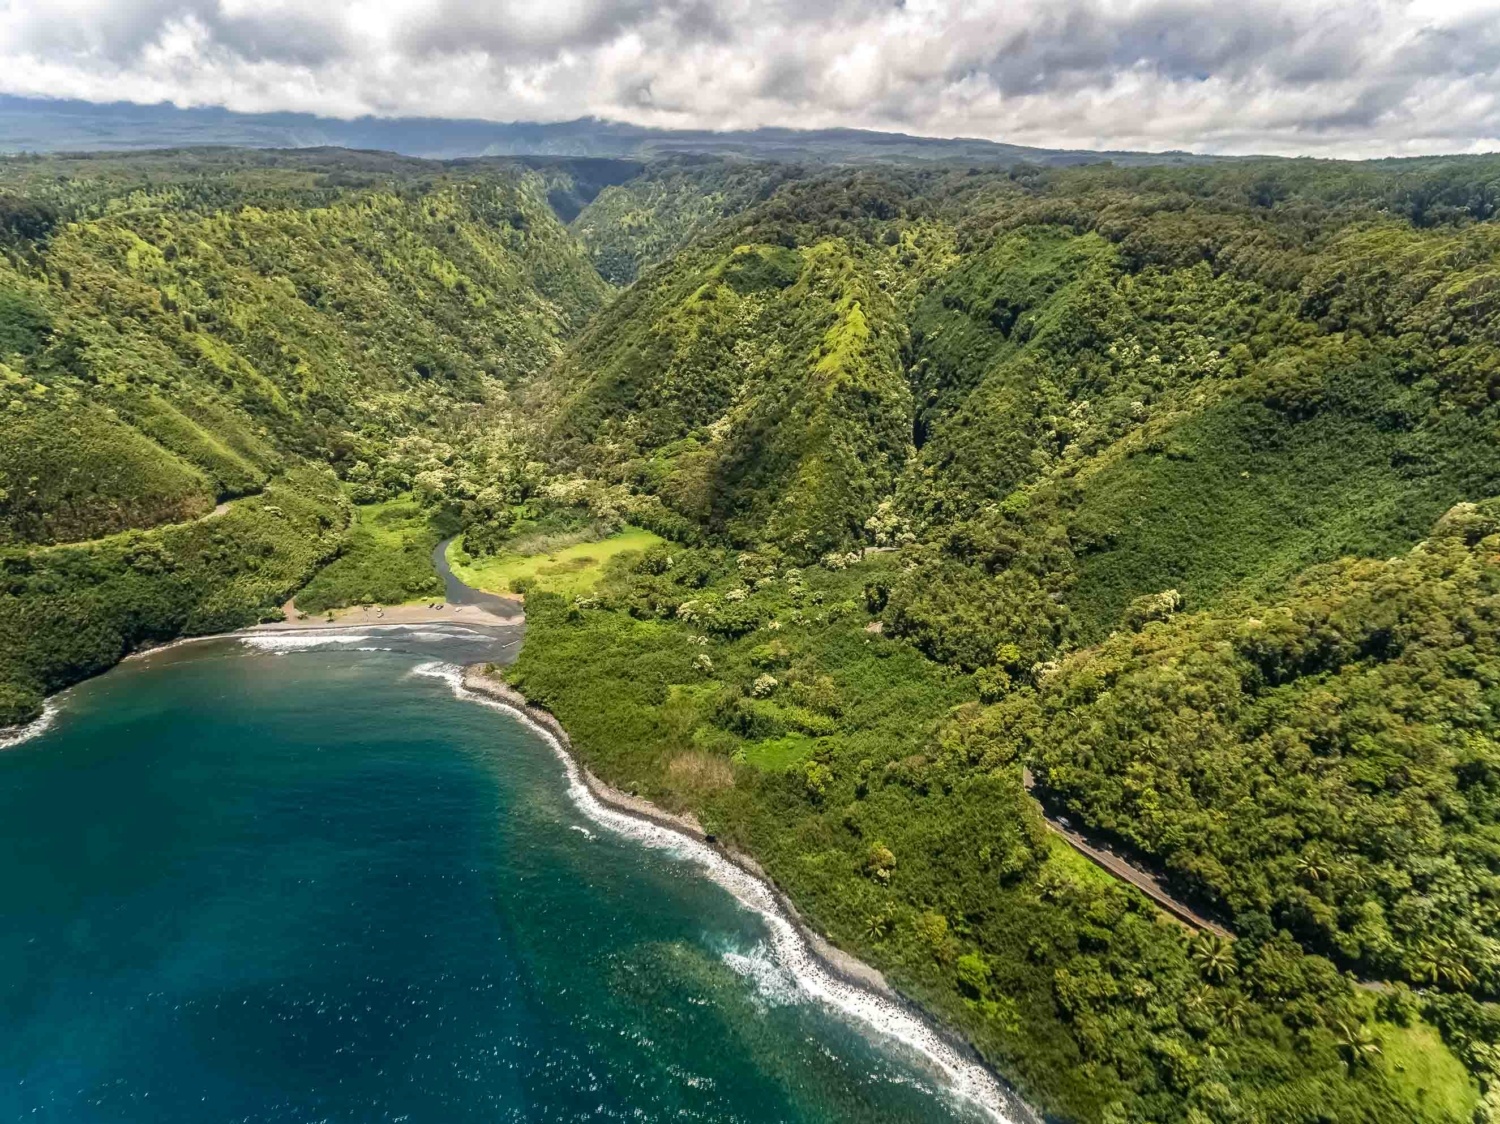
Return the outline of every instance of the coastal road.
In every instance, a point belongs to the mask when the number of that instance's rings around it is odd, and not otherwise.
[[[1137,866],[1101,843],[1091,842],[1061,818],[1050,815],[1042,804],[1042,813],[1050,829],[1060,836],[1077,851],[1108,873],[1134,886],[1175,919],[1195,931],[1207,931],[1231,939],[1233,934],[1225,927],[1205,917],[1170,894],[1157,876]],[[1023,783],[1027,792],[1034,795],[1036,780],[1030,769],[1023,767]]]

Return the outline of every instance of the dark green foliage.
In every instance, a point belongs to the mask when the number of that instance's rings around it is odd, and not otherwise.
[[[133,531],[81,545],[0,551],[0,725],[24,721],[38,713],[44,695],[111,666],[131,650],[145,644],[247,626],[279,613],[279,605],[337,550],[348,515],[331,474],[303,468],[271,484],[261,496],[241,500],[222,515],[147,531]]]
[[[545,595],[528,600],[528,640],[510,679],[562,718],[583,758],[605,779],[675,808],[692,809],[720,839],[752,852],[813,922],[965,1032],[1037,1104],[1063,1118],[1093,1121],[1460,1121],[1422,1102],[1379,1065],[1351,1071],[1341,1051],[1347,1027],[1363,1033],[1373,1005],[1324,959],[1305,955],[1287,934],[1203,948],[1139,897],[1057,848],[1020,785],[1017,755],[997,714],[960,703],[972,692],[964,677],[922,658],[909,646],[869,632],[862,591],[889,580],[894,560],[886,557],[840,572],[788,568],[771,554],[726,555],[672,546],[618,566],[593,607],[573,607]],[[748,608],[760,627],[730,639],[712,622]]]
[[[1186,884],[1235,914],[1257,912],[1364,974],[1492,995],[1500,990],[1500,961],[1491,903],[1495,892],[1496,749],[1500,709],[1500,502],[1455,507],[1420,548],[1387,561],[1348,561],[1303,575],[1284,598],[1151,624],[1071,657],[1043,679],[1034,701],[1008,709],[1006,738],[1035,760],[1045,782],[1086,818],[1160,860]]]
[[[52,329],[50,318],[31,295],[21,290],[0,289],[0,359],[11,356],[30,357],[39,352],[51,337]]]
[[[663,260],[713,224],[774,193],[783,183],[797,178],[801,170],[784,165],[729,162],[699,158],[683,158],[652,164],[627,182],[603,188],[576,216],[564,215],[603,277],[614,284],[626,285],[634,281],[641,270]]]
[[[583,336],[550,376],[555,461],[654,493],[706,535],[784,564],[819,555],[802,534],[815,522],[834,569],[860,544],[903,548],[844,598],[851,622],[879,612],[887,639],[840,625],[799,637],[775,602],[841,578],[802,578],[799,593],[743,575],[690,583],[670,569],[639,572],[595,608],[540,608],[518,681],[580,727],[579,745],[614,777],[700,813],[755,854],[827,928],[958,1021],[1041,1101],[1082,1120],[1403,1119],[1417,1115],[1396,1070],[1378,1061],[1381,1012],[1333,967],[1494,998],[1492,809],[1483,762],[1495,755],[1491,544],[1471,526],[1407,553],[1453,505],[1500,495],[1500,243],[1490,219],[1495,160],[1356,166],[1271,162],[1198,169],[1019,171],[1011,176],[849,170],[796,181],[644,275]],[[1164,865],[1181,892],[1221,907],[1239,940],[1171,941],[1127,895],[1036,851],[982,876],[959,865],[922,872],[953,825],[972,838],[1035,814],[1013,786],[1020,761],[1032,763],[1077,817]],[[833,245],[891,340],[910,395],[862,393],[857,415],[883,455],[856,454],[865,474],[824,505],[799,487],[852,442],[853,420],[823,431],[807,425],[804,325],[827,320],[808,264]],[[830,673],[840,713],[813,708],[801,670],[856,638],[868,653],[919,651],[968,677],[958,696],[989,704],[954,722],[933,707],[860,749],[862,683]],[[1464,1060],[1488,1084],[1497,1067],[1472,1048]],[[1464,1089],[1431,1113],[1466,1115]],[[929,952],[896,954],[919,931]],[[730,777],[704,759],[742,761]],[[1246,650],[1274,635],[1278,655]]]
[[[60,217],[56,208],[45,203],[6,192],[0,192],[0,244],[19,244],[44,238],[53,228]],[[5,349],[0,345],[0,354]]]
[[[345,545],[339,557],[321,570],[297,595],[294,606],[302,612],[315,613],[356,604],[396,604],[421,598],[443,599],[445,589],[432,564],[432,553],[440,539],[457,531],[456,521],[448,521],[434,511],[421,509],[411,497],[400,497],[393,501],[356,508]]]

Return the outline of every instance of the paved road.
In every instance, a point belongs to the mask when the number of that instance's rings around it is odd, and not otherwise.
[[[1080,853],[1110,874],[1133,885],[1175,919],[1192,929],[1212,932],[1225,937],[1232,937],[1232,933],[1221,925],[1205,917],[1170,894],[1157,876],[1137,866],[1101,843],[1091,842],[1070,825],[1065,825],[1049,814],[1043,805],[1043,814],[1050,828]],[[1023,783],[1029,794],[1037,784],[1029,768],[1023,768]]]

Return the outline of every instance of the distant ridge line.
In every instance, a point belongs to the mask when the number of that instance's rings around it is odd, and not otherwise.
[[[697,154],[760,160],[815,163],[956,163],[1003,167],[1026,163],[1055,166],[1109,161],[1129,165],[1208,163],[1242,159],[1174,151],[1157,153],[1036,148],[976,138],[941,138],[852,128],[802,129],[780,126],[728,131],[659,129],[590,117],[561,122],[509,122],[425,117],[341,119],[294,112],[241,113],[220,107],[182,108],[169,104],[107,103],[0,95],[0,154],[133,150],[213,145],[267,148],[334,147],[386,151],[408,156],[441,159],[492,156],[544,155],[578,157],[648,158]]]

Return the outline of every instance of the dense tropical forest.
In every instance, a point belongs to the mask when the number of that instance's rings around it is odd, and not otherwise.
[[[1500,1120],[1500,158],[1373,162],[1241,161],[1186,167],[816,167],[710,159],[417,161],[366,153],[198,151],[134,156],[17,158],[0,162],[0,722],[34,717],[44,696],[150,642],[306,611],[434,595],[430,547],[458,531],[462,572],[526,596],[528,636],[511,681],[557,714],[601,777],[699,817],[718,838],[755,856],[814,923],[960,1030],[1032,1103],[1058,1118],[1099,1124]],[[1191,931],[1069,849],[1048,814],[1128,853],[1233,936]]]

